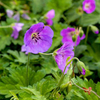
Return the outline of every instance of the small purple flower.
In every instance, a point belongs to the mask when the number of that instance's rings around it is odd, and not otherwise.
[[[80,41],[84,39],[85,37],[85,33],[81,38],[78,33],[78,35],[77,35],[75,30],[75,28],[72,28],[68,27],[67,29],[63,29],[61,32],[61,36],[63,36],[62,42],[65,43],[65,42],[69,42],[73,43],[74,46],[75,46],[79,45]],[[77,36],[77,38],[76,42],[77,43],[73,42],[72,37],[75,33]]]
[[[69,58],[70,61],[74,56],[73,48],[73,44],[71,42],[67,42],[63,44],[61,48],[60,48],[55,52],[56,54],[54,56],[56,62],[60,70],[62,70],[62,72],[63,72],[66,65],[66,61],[69,56],[70,56],[70,60]],[[66,69],[64,74],[66,74],[68,69],[69,69],[70,65],[68,65]]]
[[[19,35],[19,31],[21,31],[24,24],[22,23],[14,23],[16,24],[12,27],[13,29],[13,34],[12,32],[11,37],[14,37],[12,38],[17,39]]]
[[[24,14],[21,15],[24,19],[29,20],[31,19],[28,15],[24,13]]]
[[[84,68],[82,68],[82,70],[81,74],[85,75],[86,72]]]
[[[6,12],[8,17],[11,18],[14,13],[12,10],[7,10]]]
[[[46,16],[46,20],[47,24],[51,26],[53,23],[52,19],[55,17],[55,10],[51,9],[53,10],[51,10],[48,12],[47,13],[45,16]]]
[[[95,1],[96,0],[84,0],[83,3],[83,10],[87,13],[89,14],[90,13],[94,12],[95,8],[96,8]]]
[[[26,53],[30,53],[29,52],[36,54],[40,52],[42,53],[45,52],[51,47],[52,43],[53,34],[54,34],[52,29],[48,26],[43,26],[45,25],[41,22],[32,26],[31,27],[30,29],[26,31],[24,38],[24,46],[22,47],[22,51],[26,51]]]
[[[14,15],[13,18],[18,21],[20,20],[20,14],[18,13]]]

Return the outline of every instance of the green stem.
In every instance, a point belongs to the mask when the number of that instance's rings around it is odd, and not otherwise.
[[[0,26],[0,28],[11,28],[11,25],[7,26]]]
[[[29,81],[28,72],[29,60],[30,53],[28,53],[28,59],[26,69],[26,86],[30,85],[29,84]]]
[[[8,9],[12,9],[6,5],[0,1],[0,5],[1,5]]]
[[[53,55],[53,53],[40,53],[38,54],[47,55]]]
[[[74,59],[78,61],[80,60],[76,57],[72,57],[74,58],[71,60],[75,60]]]
[[[85,44],[87,44],[88,35],[89,31],[89,27],[88,25],[86,33]]]

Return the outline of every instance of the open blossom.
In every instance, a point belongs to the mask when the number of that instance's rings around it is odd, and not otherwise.
[[[52,29],[48,26],[44,26],[44,25],[41,21],[40,23],[33,25],[32,25],[30,29],[26,31],[28,32],[25,33],[24,40],[24,45],[22,46],[22,50],[20,51],[25,51],[27,53],[31,52],[32,53],[36,54],[40,52],[42,53],[45,52],[51,47],[52,43],[53,34],[54,34]]]
[[[94,12],[95,8],[96,8],[95,1],[96,0],[84,0],[83,3],[83,10],[87,13],[89,14],[90,13]]]
[[[74,46],[75,46],[79,45],[80,41],[84,39],[85,38],[85,34],[84,33],[82,37],[79,36],[79,34],[76,34],[75,28],[72,28],[68,27],[67,29],[63,29],[61,32],[61,36],[63,36],[62,42],[65,43],[65,42],[69,42],[73,43]],[[72,37],[75,33],[77,36],[76,44],[75,42],[73,42]]]
[[[6,12],[8,17],[11,18],[12,17],[14,12],[11,10],[7,9],[7,11]]]
[[[53,10],[51,10],[48,12],[47,13],[46,15],[45,15],[47,19],[46,20],[47,24],[51,26],[53,23],[52,19],[55,17],[55,10],[51,9]]]
[[[66,61],[68,57],[70,57],[69,61],[70,60],[74,57],[73,46],[73,44],[69,42],[67,42],[63,44],[61,48],[60,48],[55,52],[56,54],[54,56],[56,62],[60,70],[62,70],[62,72],[63,72],[66,65]],[[68,69],[69,69],[70,65],[71,64],[69,64],[66,69],[64,74],[66,74]]]
[[[15,39],[17,39],[19,35],[19,31],[21,31],[24,24],[22,23],[15,23],[15,25],[11,28],[13,28],[13,32],[11,36]]]

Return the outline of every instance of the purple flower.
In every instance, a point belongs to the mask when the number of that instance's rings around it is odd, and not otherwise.
[[[7,10],[6,12],[8,17],[11,18],[14,12],[11,10]]]
[[[66,65],[66,60],[70,55],[70,59],[68,60],[71,60],[74,56],[73,48],[73,44],[71,42],[67,42],[63,44],[62,47],[57,50],[55,55],[54,56],[55,59],[58,66],[61,71],[62,69],[62,73],[63,72]],[[68,65],[66,69],[64,74],[66,74],[68,69],[69,69],[70,65]]]
[[[47,24],[51,26],[53,23],[52,18],[56,17],[55,16],[55,10],[51,9],[53,10],[51,10],[48,12],[47,13],[45,16],[46,16],[46,20]]]
[[[82,37],[78,36],[80,35],[76,33],[75,28],[72,28],[68,27],[67,29],[63,29],[61,32],[61,36],[63,36],[62,42],[65,43],[66,42],[70,42],[75,46],[77,46],[80,42],[82,40],[85,38],[85,33]],[[75,33],[77,36],[76,44],[74,41],[73,43],[72,37]]]
[[[41,22],[32,26],[31,27],[30,29],[26,31],[24,38],[24,44],[26,44],[22,47],[22,51],[26,51],[26,53],[30,53],[29,52],[36,54],[40,52],[43,52],[41,53],[45,52],[51,47],[52,43],[53,34],[54,34],[52,29],[48,26],[43,26],[45,25]]]
[[[84,68],[82,68],[82,70],[81,74],[85,75],[86,72]]]
[[[17,39],[19,35],[19,31],[23,30],[22,29],[23,24],[24,25],[23,23],[14,23],[16,24],[12,27],[13,29],[13,34],[12,32],[11,37],[14,37],[12,38]]]
[[[18,21],[20,20],[20,14],[18,13],[14,15],[13,18]]]
[[[24,19],[29,20],[30,20],[30,17],[26,14],[25,13],[21,15]]]
[[[87,14],[88,12],[88,14],[93,12],[94,11],[96,7],[95,2],[95,0],[84,0],[83,3],[83,9]]]

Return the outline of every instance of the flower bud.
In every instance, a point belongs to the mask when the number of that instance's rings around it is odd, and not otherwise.
[[[75,33],[72,37],[73,42],[75,42],[77,38],[76,34]]]
[[[83,14],[83,10],[82,7],[78,7],[78,9],[76,11],[78,15],[82,15]]]
[[[68,87],[68,92],[70,92],[72,88],[72,84],[73,83],[69,82]]]
[[[90,26],[92,31],[96,34],[100,33],[99,32],[99,29],[95,26],[91,26],[93,25]]]
[[[84,33],[83,30],[80,30],[79,36],[82,37]]]
[[[83,62],[79,61],[77,63],[77,67],[81,73],[81,74],[85,75],[85,68],[86,70],[85,65]]]

